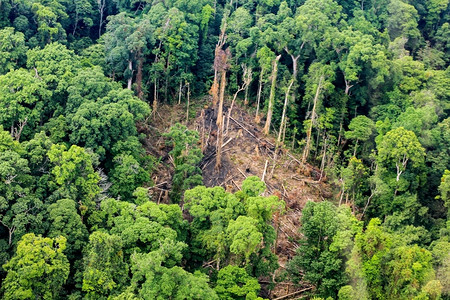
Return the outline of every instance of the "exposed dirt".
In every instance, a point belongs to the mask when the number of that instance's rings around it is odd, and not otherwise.
[[[223,138],[222,159],[222,166],[218,171],[215,167],[216,161],[217,127],[213,108],[209,107],[210,102],[209,96],[193,102],[195,107],[189,109],[197,112],[196,116],[187,124],[188,128],[197,130],[200,135],[204,158],[200,164],[203,174],[205,186],[221,186],[232,192],[237,191],[246,177],[254,175],[262,178],[265,169],[264,180],[267,186],[266,195],[277,195],[286,202],[286,213],[280,217],[274,226],[279,229],[275,252],[279,256],[280,272],[284,268],[287,261],[294,256],[298,245],[294,242],[300,238],[299,231],[301,211],[307,201],[321,201],[332,196],[331,186],[326,183],[326,177],[322,176],[321,181],[320,171],[309,164],[302,164],[299,157],[291,153],[283,147],[279,147],[278,159],[274,163],[275,139],[271,136],[264,136],[261,126],[254,121],[254,116],[250,116],[241,106],[235,104],[229,123],[227,119],[229,106],[224,108],[224,121],[225,133]],[[156,186],[150,190],[155,200],[163,202],[169,201],[167,191],[170,190],[170,182],[173,171],[173,166],[161,134],[169,129],[171,125],[180,122],[185,124],[186,114],[184,104],[173,106],[161,106],[148,127],[139,129],[147,134],[146,147],[148,153],[161,158],[161,163],[154,174],[153,179]],[[293,293],[291,297],[282,299],[291,299],[302,295],[294,293],[302,288],[296,288],[289,282],[278,283],[269,295],[273,299]]]

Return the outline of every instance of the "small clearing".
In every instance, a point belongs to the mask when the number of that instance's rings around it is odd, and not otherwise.
[[[277,195],[286,202],[286,213],[275,220],[274,225],[278,230],[275,253],[279,256],[280,272],[284,269],[286,262],[295,255],[295,251],[298,247],[297,240],[301,237],[299,233],[301,211],[307,201],[319,201],[333,197],[332,188],[326,181],[326,177],[316,168],[308,164],[302,164],[300,155],[296,155],[283,147],[279,147],[277,161],[274,161],[275,137],[263,135],[262,124],[257,124],[252,116],[238,104],[234,106],[231,117],[228,122],[228,107],[224,106],[224,124],[225,130],[222,147],[222,166],[218,171],[215,167],[216,159],[217,131],[216,119],[209,97],[205,97],[192,102],[191,113],[196,112],[195,118],[192,115],[186,127],[199,131],[200,137],[200,145],[203,150],[204,157],[199,166],[202,170],[204,185],[208,187],[221,186],[231,192],[237,191],[246,177],[255,175],[264,179],[267,186],[266,195]],[[153,175],[155,187],[150,190],[154,198],[159,202],[169,202],[168,196],[173,169],[165,142],[162,133],[167,132],[172,125],[178,122],[186,124],[186,118],[185,105],[164,105],[159,108],[159,113],[154,114],[150,125],[140,128],[140,131],[147,134],[145,145],[148,153],[156,157],[161,157],[160,163]],[[289,299],[299,297],[302,293],[296,293],[309,286],[298,288],[289,282],[280,282],[267,297]],[[260,278],[263,287],[267,279]]]

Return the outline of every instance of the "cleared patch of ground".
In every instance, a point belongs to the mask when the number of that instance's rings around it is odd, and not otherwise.
[[[295,255],[295,251],[298,247],[297,240],[301,237],[299,233],[301,211],[307,201],[320,201],[333,196],[331,187],[326,181],[326,177],[316,168],[308,164],[302,164],[299,156],[280,146],[275,160],[275,139],[271,136],[265,136],[262,132],[262,125],[255,122],[254,117],[239,105],[235,105],[228,120],[228,105],[224,109],[224,123],[225,131],[222,147],[222,165],[218,170],[216,166],[217,128],[214,109],[210,105],[209,96],[201,99],[197,99],[190,108],[191,116],[187,124],[188,128],[197,130],[200,135],[200,145],[203,150],[204,157],[199,166],[203,173],[204,185],[209,187],[220,186],[231,192],[237,191],[246,177],[254,175],[264,179],[267,186],[266,195],[277,195],[286,202],[286,213],[274,220],[274,225],[278,230],[278,236],[274,250],[279,257],[280,269],[276,272],[281,273],[289,259]],[[168,192],[173,172],[173,167],[162,133],[167,132],[170,126],[178,122],[186,124],[186,105],[164,106],[159,107],[158,113],[154,114],[150,125],[143,126],[139,130],[147,134],[145,145],[148,153],[162,158],[153,176],[153,180],[156,186],[150,191],[156,201],[161,202],[168,202]],[[308,286],[299,288],[288,282],[279,282],[268,296],[272,299],[292,299],[301,296],[300,291]],[[268,279],[259,278],[263,286]]]

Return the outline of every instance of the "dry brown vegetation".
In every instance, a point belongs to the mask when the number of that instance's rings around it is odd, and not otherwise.
[[[215,167],[216,159],[217,127],[213,109],[208,104],[212,102],[210,98],[197,99],[194,103],[197,107],[196,117],[189,121],[188,128],[198,130],[200,137],[200,145],[203,150],[204,157],[200,164],[203,174],[203,181],[205,186],[223,186],[227,191],[234,192],[240,189],[242,182],[246,177],[255,175],[264,179],[267,186],[266,195],[277,195],[286,202],[286,210],[285,214],[274,219],[274,225],[278,230],[278,236],[274,250],[279,257],[280,271],[284,268],[287,261],[293,257],[298,246],[296,241],[301,237],[299,233],[301,211],[307,201],[320,201],[333,196],[331,185],[326,182],[326,176],[320,176],[320,170],[308,164],[301,163],[301,157],[296,155],[281,147],[274,163],[275,138],[271,136],[264,136],[262,127],[254,122],[254,118],[243,108],[238,103],[233,109],[230,119],[228,129],[224,134],[222,148],[222,166],[218,171]],[[146,148],[149,153],[162,159],[153,176],[155,187],[151,189],[154,199],[160,202],[168,201],[168,193],[173,172],[173,166],[162,133],[167,131],[172,125],[178,122],[185,122],[185,105],[165,105],[154,115],[151,124],[140,129],[147,134]],[[288,282],[282,282],[277,285],[269,297],[273,299],[293,293],[293,297],[300,296],[295,291],[300,290]],[[225,105],[223,115],[227,118],[229,106]],[[274,170],[271,177],[271,170],[275,164]]]

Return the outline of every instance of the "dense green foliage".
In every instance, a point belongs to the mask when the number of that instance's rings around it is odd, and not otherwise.
[[[300,286],[312,286],[311,296],[338,299],[448,299],[450,295],[450,12],[449,0],[217,0],[115,1],[97,0],[0,0],[0,298],[14,299],[261,299],[259,279],[275,281],[282,277]],[[248,177],[235,194],[221,187],[202,187],[203,144],[199,143],[199,133],[177,123],[162,135],[173,171],[165,203],[151,197],[153,172],[162,159],[150,156],[145,147],[147,128],[157,121],[161,103],[172,104],[211,92],[214,100],[219,72],[229,94],[243,91],[243,105],[256,116],[255,122],[266,121],[266,134],[276,128],[279,133],[277,147],[291,148],[307,163],[317,166],[336,192],[331,202],[308,202],[302,211],[299,247],[280,275],[276,246],[278,218],[286,209],[283,201],[266,193],[266,184],[257,177]]]

